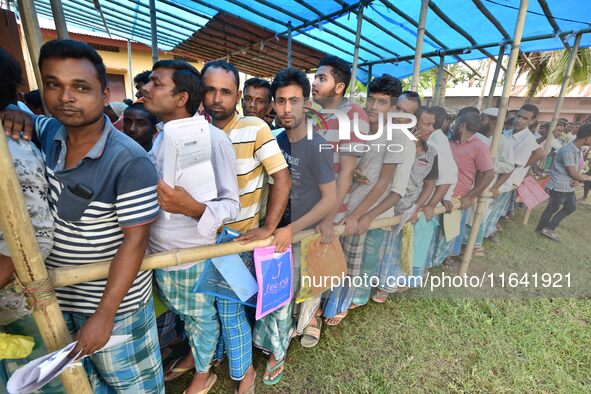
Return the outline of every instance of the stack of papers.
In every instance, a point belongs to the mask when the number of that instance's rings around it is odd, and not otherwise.
[[[182,186],[196,201],[205,202],[217,198],[217,189],[211,159],[211,139],[209,125],[203,116],[175,120],[164,123],[163,138],[161,147],[163,180],[171,187]]]
[[[30,362],[19,369],[10,377],[6,388],[9,394],[20,394],[31,393],[38,390],[46,384],[58,376],[69,366],[77,361],[78,354],[75,358],[69,358],[68,355],[75,347],[77,342],[74,342],[57,351],[39,358]],[[111,337],[105,346],[96,352],[101,351],[119,344],[129,339],[132,335],[116,335]]]

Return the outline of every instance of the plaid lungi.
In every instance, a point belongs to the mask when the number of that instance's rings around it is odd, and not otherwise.
[[[221,327],[221,334],[217,347],[215,359],[222,360],[225,352],[228,355],[230,375],[233,380],[242,380],[245,374],[252,364],[252,333],[250,323],[247,317],[245,305],[235,301],[224,298],[216,297],[216,301]],[[252,273],[254,270],[254,253],[250,251],[239,254],[246,266]]]
[[[460,256],[462,243],[467,226],[466,227],[466,222],[468,214],[468,209],[462,209],[461,212],[460,233],[455,239],[450,242],[449,256]]]
[[[82,360],[92,386],[95,393],[164,393],[164,381],[157,330],[152,297],[148,302],[135,311],[115,316],[112,335],[132,335],[129,340],[119,345],[94,354]],[[73,336],[92,315],[79,313],[67,312],[63,313],[66,324]]]
[[[340,313],[347,311],[351,305],[355,287],[348,283],[342,283],[340,287],[335,288],[331,291],[324,293],[323,298],[324,298],[323,313],[325,317],[331,318]],[[356,235],[344,237],[340,239],[344,252],[348,268],[348,275],[351,279],[360,276],[366,234]]]
[[[189,339],[195,362],[196,371],[202,373],[208,372],[213,361],[220,330],[220,326],[215,305],[215,297],[202,293],[193,293],[193,289],[197,282],[206,264],[200,262],[185,270],[170,271],[155,269],[155,277],[157,281],[159,294],[162,301],[168,308],[179,315],[185,324],[185,332]]]
[[[434,218],[433,220],[438,220],[440,224],[435,230],[429,249],[426,264],[426,268],[437,267],[441,265],[449,255],[449,250],[451,243],[453,240],[449,242],[446,240],[443,225],[443,215],[439,215],[437,219]]]
[[[486,223],[485,236],[486,237],[493,235],[496,231],[496,226],[500,218],[506,210],[510,202],[511,198],[511,192],[507,192],[501,194],[494,199],[491,208],[491,212]]]
[[[394,292],[398,286],[397,284],[402,284],[403,280],[398,279],[406,276],[406,275],[399,265],[400,259],[402,240],[402,232],[396,235],[394,231],[390,231],[388,235],[385,248],[383,257],[379,266],[379,289],[389,292]]]
[[[370,282],[372,277],[376,277],[379,264],[383,255],[383,250],[384,240],[387,239],[389,232],[382,229],[375,229],[367,232],[365,240],[364,249],[360,271],[360,275],[365,276],[369,282]],[[358,305],[365,305],[369,300],[372,289],[371,283],[364,283],[362,287],[356,287],[353,294],[352,303]]]

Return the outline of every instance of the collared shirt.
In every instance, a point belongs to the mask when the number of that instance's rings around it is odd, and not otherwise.
[[[379,180],[383,164],[393,164],[400,165],[404,162],[406,154],[405,149],[416,150],[414,145],[406,135],[401,130],[395,130],[392,134],[392,139],[389,141],[387,133],[383,133],[376,140],[370,141],[369,150],[363,154],[357,166],[356,171],[364,177],[365,182],[360,182],[358,178],[354,178],[348,202],[348,214],[351,214],[363,201]],[[387,188],[384,194],[375,202],[374,206],[380,203],[389,193]]]
[[[450,185],[448,191],[444,197],[444,199],[450,201],[458,178],[458,169],[452,154],[449,140],[442,130],[438,129],[433,132],[427,141],[434,146],[437,151],[439,176],[436,185]]]
[[[508,138],[503,135],[501,135],[496,159],[494,164],[495,166],[495,174],[506,174],[513,171],[515,162],[513,148]],[[488,137],[480,133],[477,133],[476,136],[482,141],[486,144],[489,149],[492,143],[493,136]]]
[[[507,181],[503,184],[499,190],[502,192],[510,191],[513,187],[521,184],[528,172],[529,168],[525,166],[534,151],[538,149],[539,147],[535,137],[530,130],[527,128],[513,134],[513,130],[507,130],[503,133],[509,140],[513,148],[514,154],[515,169]]]
[[[458,181],[454,191],[454,196],[460,197],[464,197],[472,190],[477,172],[484,172],[494,169],[493,162],[486,144],[474,135],[463,142],[459,141],[452,141],[451,146],[452,154],[458,167]]]
[[[407,189],[416,155],[416,150],[415,143],[408,138],[401,143],[404,147],[402,152],[403,156],[403,162],[397,166],[391,186],[390,191],[400,195],[402,199],[406,195]]]
[[[123,229],[153,222],[159,215],[156,191],[156,172],[145,151],[129,137],[117,131],[105,115],[105,127],[98,141],[75,167],[64,169],[67,150],[67,132],[57,119],[42,116],[37,118],[35,126],[41,142],[41,149],[44,155],[49,186],[49,203],[55,220],[53,249],[46,261],[47,266],[52,268],[78,266],[113,259],[124,238]],[[62,311],[85,313],[94,313],[103,295],[108,280],[99,280],[55,289]],[[138,309],[151,295],[152,271],[145,271],[138,274],[120,305],[117,313],[125,313]]]
[[[420,153],[416,154],[414,162],[413,162],[409,179],[404,197],[394,206],[394,215],[401,215],[415,203],[422,190],[426,180],[436,180],[438,177],[438,168],[437,151],[432,145],[425,143],[423,145],[423,149]]]
[[[239,203],[235,153],[230,140],[223,131],[210,124],[209,125],[211,140],[211,162],[215,177],[217,192],[217,198],[210,201],[202,201],[207,206],[201,217],[197,219],[180,214],[170,214],[169,218],[163,215],[152,225],[149,246],[152,252],[161,252],[176,249],[194,247],[215,244],[218,230],[223,224],[235,218],[238,214],[240,208]],[[164,133],[160,133],[155,141],[152,149],[149,154],[158,171],[158,177],[162,177],[162,164],[163,156],[160,149]],[[191,267],[196,263],[191,263],[183,265],[164,269],[170,271],[177,270],[184,270]],[[177,185],[183,187],[182,177]]]
[[[252,116],[240,118],[236,113],[233,118],[226,126],[224,130],[232,143],[236,153],[236,162],[240,204],[240,211],[235,220],[227,223],[229,228],[242,233],[259,226],[263,189],[266,184],[266,177],[288,167],[281,151],[267,123],[260,119]]]
[[[567,167],[575,167],[576,171],[578,168],[580,149],[572,142],[562,147],[557,153],[552,165],[550,173],[550,179],[547,185],[547,189],[562,192],[573,192],[575,188],[570,184],[573,180],[568,174]]]

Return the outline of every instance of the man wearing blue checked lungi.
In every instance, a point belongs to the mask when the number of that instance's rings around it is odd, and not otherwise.
[[[235,171],[235,155],[231,142],[221,130],[208,124],[211,149],[211,162],[215,178],[217,198],[207,201],[198,201],[183,188],[184,181],[181,176],[173,189],[160,179],[157,189],[159,206],[171,216],[162,215],[154,224],[150,236],[150,251],[157,252],[206,245],[215,244],[218,229],[226,221],[232,220],[239,213],[238,189]],[[199,261],[184,265],[155,270],[155,274],[160,297],[166,306],[181,317],[185,324],[185,330],[191,346],[196,371],[186,393],[207,392],[215,383],[217,377],[211,370],[220,329],[214,296],[192,292],[204,268],[204,261]],[[200,103],[201,75],[193,66],[181,60],[165,60],[155,63],[148,83],[143,87],[145,108],[164,122],[192,117],[196,114]],[[161,177],[164,151],[161,147],[163,136],[161,133],[155,141],[150,155]]]

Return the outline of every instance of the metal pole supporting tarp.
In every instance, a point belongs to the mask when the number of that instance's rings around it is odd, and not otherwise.
[[[443,76],[444,69],[445,65],[445,55],[441,55],[439,64],[437,70],[436,83],[434,92],[432,98],[432,105],[434,106],[439,105]]]
[[[134,84],[133,77],[134,77],[132,69],[132,51],[131,42],[128,38],[127,42],[127,46],[128,66],[129,71],[130,89],[130,97],[134,97]]]
[[[500,141],[503,127],[509,102],[509,95],[512,87],[514,74],[516,67],[527,10],[528,4],[528,0],[521,0],[520,6],[513,36],[510,55],[504,82],[503,91],[493,138],[490,149],[491,156],[495,162]],[[490,199],[487,187],[485,192],[479,197],[472,225],[469,239],[465,249],[459,273],[462,277],[467,271],[472,258],[473,250],[481,222],[488,205]]]
[[[14,169],[12,158],[5,138],[0,138],[0,213],[0,226],[8,245],[18,280],[22,286],[24,294],[28,294],[27,301],[40,334],[48,350],[52,352],[60,349],[72,342],[72,338],[66,325],[55,294],[53,283],[50,278],[34,234],[35,234],[24,199],[18,177]],[[76,362],[71,368],[67,368],[60,376],[65,389],[68,394],[88,394],[92,393],[91,387],[81,364]],[[4,130],[0,121],[0,135],[4,136]]]
[[[68,39],[69,37],[67,26],[62,5],[60,0],[50,0],[52,12],[57,34],[58,39]]]
[[[287,65],[288,67],[292,67],[292,24],[290,20],[288,23],[288,31],[287,50]]]
[[[506,46],[502,45],[499,49],[499,51],[493,76],[486,106],[488,107],[492,106],[493,102],[495,89],[498,81],[498,79],[502,65],[503,58],[505,51]]]
[[[417,30],[417,35],[415,52],[413,64],[413,74],[411,82],[411,90],[417,92],[422,54],[423,41],[425,32],[427,13],[428,12],[429,0],[422,0],[421,5],[419,24]]]
[[[363,3],[360,3],[358,12],[357,17],[357,25],[355,43],[353,63],[351,79],[350,86],[350,100],[354,97],[355,90],[357,77],[357,72],[359,52],[359,47],[361,36],[361,31],[363,19]]]
[[[155,64],[158,60],[158,47],[157,30],[156,15],[155,0],[150,0],[149,4],[150,8],[150,17],[151,33],[152,55],[152,63]]]

